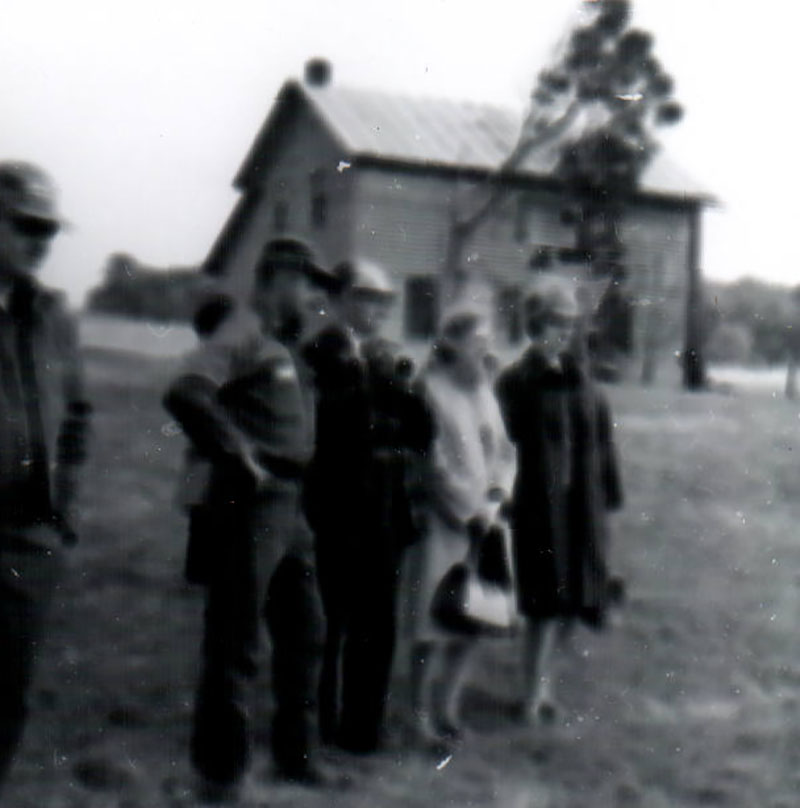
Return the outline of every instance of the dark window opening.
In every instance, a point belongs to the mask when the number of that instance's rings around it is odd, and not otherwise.
[[[521,292],[518,286],[509,286],[499,289],[496,300],[496,317],[497,331],[511,344],[516,344],[522,339],[523,333],[521,307]]]
[[[526,198],[521,194],[517,201],[514,231],[515,240],[519,243],[523,243],[527,241],[528,237],[528,232],[529,204]]]
[[[328,197],[326,187],[326,181],[325,172],[318,168],[310,174],[310,220],[311,226],[317,229],[321,229],[326,226],[328,218]]]
[[[289,207],[287,201],[281,200],[274,205],[274,228],[277,233],[281,233],[286,232],[288,228],[289,212]]]
[[[417,276],[407,279],[405,286],[405,299],[404,322],[405,333],[408,338],[429,339],[436,335],[439,312],[439,292],[437,278],[430,276]]]
[[[326,195],[322,194],[312,197],[311,204],[311,221],[313,226],[318,229],[324,228],[327,222],[327,216],[328,208]]]
[[[552,250],[546,246],[539,246],[533,253],[529,261],[529,267],[535,271],[543,271],[548,269],[552,266],[553,260]]]

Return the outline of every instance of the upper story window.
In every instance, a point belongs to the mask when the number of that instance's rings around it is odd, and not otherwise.
[[[276,200],[273,210],[273,222],[274,230],[278,233],[286,232],[288,228],[289,212],[289,206],[287,200]]]
[[[407,279],[405,285],[405,302],[404,311],[405,333],[408,338],[427,339],[434,337],[437,328],[439,312],[439,292],[437,280],[434,276],[414,276]]]
[[[498,290],[496,298],[496,322],[498,330],[509,344],[514,345],[521,341],[523,334],[522,309],[521,302],[521,289],[516,286],[504,286]]]
[[[326,226],[328,219],[328,204],[327,181],[325,170],[320,169],[316,169],[311,172],[309,180],[310,186],[310,203],[309,207],[310,213],[310,223],[313,229],[322,229]]]

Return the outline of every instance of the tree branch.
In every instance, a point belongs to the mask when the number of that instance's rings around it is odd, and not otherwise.
[[[552,122],[535,124],[533,134],[527,138],[521,135],[516,145],[488,180],[489,193],[481,204],[468,216],[454,221],[453,228],[462,238],[470,235],[492,210],[507,190],[499,181],[508,173],[518,168],[534,150],[549,141],[561,136],[573,121],[581,108],[579,100],[574,97],[560,116]],[[527,121],[522,125],[522,133],[525,132]]]

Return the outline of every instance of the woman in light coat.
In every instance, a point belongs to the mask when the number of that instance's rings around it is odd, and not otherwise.
[[[416,729],[423,743],[456,738],[460,733],[460,698],[477,638],[450,633],[435,623],[431,615],[432,598],[439,582],[453,565],[464,561],[470,549],[469,525],[480,530],[495,520],[499,506],[508,496],[514,476],[514,450],[507,438],[486,366],[489,341],[489,327],[482,312],[466,308],[455,309],[444,318],[439,338],[420,377],[432,413],[435,437],[431,455],[431,484],[428,491],[427,530],[422,540],[411,548],[408,561],[411,640],[411,675],[412,699]]]

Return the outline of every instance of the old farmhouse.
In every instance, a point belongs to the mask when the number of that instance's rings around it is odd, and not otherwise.
[[[392,336],[425,341],[434,333],[441,301],[442,274],[453,213],[496,170],[517,139],[522,118],[514,111],[485,105],[408,97],[336,86],[317,63],[302,82],[291,79],[282,88],[234,181],[240,197],[203,267],[237,296],[247,295],[255,262],[265,242],[280,236],[295,236],[309,243],[323,262],[333,263],[360,255],[384,265],[394,276],[399,294]],[[709,196],[659,153],[649,166],[636,198],[631,200],[622,223],[629,294],[634,302],[630,341],[634,357],[674,351],[696,347],[698,329],[691,316],[699,289],[698,255],[702,208]],[[574,244],[575,232],[564,220],[565,190],[554,176],[555,148],[536,149],[520,170],[501,177],[507,189],[500,204],[472,235],[468,251],[473,270],[488,282],[498,335],[510,345],[521,337],[517,302],[521,288],[543,254],[555,255],[548,272]]]

